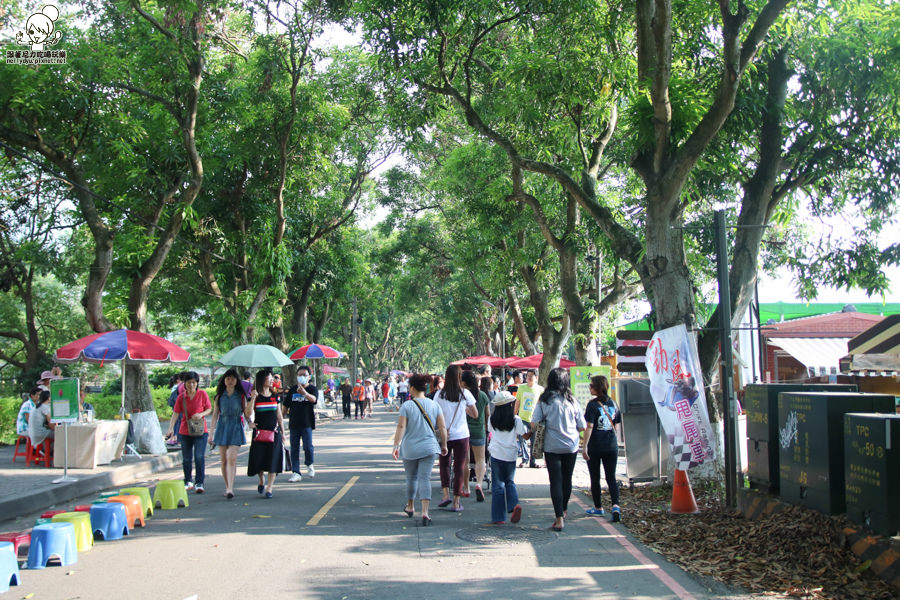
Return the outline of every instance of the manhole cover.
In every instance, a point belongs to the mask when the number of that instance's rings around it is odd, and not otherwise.
[[[535,528],[528,528],[516,526],[496,526],[486,525],[457,531],[456,535],[459,539],[483,545],[494,545],[498,544],[509,545],[528,543],[535,545],[548,543],[556,539],[557,535],[552,531]]]

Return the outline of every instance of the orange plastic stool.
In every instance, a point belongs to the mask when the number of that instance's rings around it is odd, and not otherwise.
[[[139,523],[141,527],[145,527],[144,512],[142,506],[140,497],[133,495],[120,495],[107,498],[107,503],[120,503],[125,505],[126,511],[126,518],[130,526],[134,526],[134,524]]]
[[[19,435],[16,442],[14,452],[13,459],[13,463],[15,463],[17,457],[21,457],[27,459],[28,455],[28,451],[30,447],[30,438],[26,435]],[[22,446],[20,451],[20,445]]]

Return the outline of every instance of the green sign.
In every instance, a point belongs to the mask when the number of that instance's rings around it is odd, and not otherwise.
[[[79,414],[79,380],[76,378],[64,378],[66,379],[50,380],[50,398],[51,422],[56,423],[72,423],[77,422]]]
[[[576,366],[570,368],[570,383],[573,395],[581,407],[585,407],[592,397],[590,390],[590,380],[592,376],[602,375],[610,379],[611,368],[608,364],[600,366]]]

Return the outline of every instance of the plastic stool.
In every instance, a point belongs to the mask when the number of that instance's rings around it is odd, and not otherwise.
[[[25,568],[32,569],[42,569],[46,567],[50,556],[59,556],[61,566],[71,565],[77,563],[77,553],[74,526],[70,523],[57,522],[35,526],[32,531],[32,537]]]
[[[141,500],[138,496],[130,495],[119,495],[108,498],[108,503],[120,503],[126,506],[126,517],[129,524],[133,528],[138,522],[142,528],[146,525],[141,504]]]
[[[106,491],[108,492],[103,492],[98,495],[98,500],[101,501],[105,501],[109,498],[113,496],[119,495],[119,492],[113,491]]]
[[[130,529],[127,518],[126,507],[120,503],[105,503],[91,505],[90,514],[91,526],[95,539],[100,538],[106,541],[120,539],[125,535],[130,535]]]
[[[35,526],[51,523],[52,521],[50,517],[42,517],[35,520]]]
[[[170,510],[178,508],[179,501],[183,501],[185,507],[189,506],[188,496],[182,481],[178,480],[167,480],[158,482],[153,495],[153,506],[159,505],[162,509]]]
[[[87,505],[78,505],[72,508],[73,512],[89,512],[90,510],[91,505],[89,504],[85,504]]]
[[[29,438],[29,442],[27,450],[26,461],[26,466],[30,466],[32,463],[37,464],[43,463],[45,467],[51,467],[53,459],[53,438],[46,438],[38,447],[34,447]]]
[[[30,545],[31,536],[29,531],[25,531],[23,532],[9,532],[0,534],[0,542],[8,542],[13,544],[14,551],[17,556],[21,545]]]
[[[150,494],[149,488],[145,487],[130,487],[118,490],[120,494],[125,494],[138,496],[141,499],[141,503],[145,516],[152,516],[154,511],[153,503]]]
[[[55,516],[67,512],[66,510],[50,510],[43,512],[40,516],[40,518],[45,519],[51,519]]]
[[[90,515],[84,512],[66,512],[54,516],[51,521],[55,523],[60,522],[67,522],[72,523],[75,531],[76,545],[78,552],[84,552],[90,550],[94,544],[93,533],[91,526]]]
[[[17,457],[21,457],[27,460],[28,454],[28,450],[30,446],[30,438],[26,435],[19,435],[16,442],[14,452],[13,459],[13,463],[15,463]],[[19,449],[21,444],[21,450]]]
[[[21,585],[21,580],[17,556],[14,550],[13,542],[0,542],[0,592],[4,592],[8,591],[11,585]]]

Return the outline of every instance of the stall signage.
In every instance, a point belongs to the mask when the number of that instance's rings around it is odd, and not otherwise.
[[[50,381],[50,396],[51,422],[56,423],[73,423],[77,422],[79,414],[79,378],[64,378]]]
[[[667,435],[676,469],[685,470],[715,458],[715,446],[704,394],[704,384],[694,337],[683,324],[655,332],[647,350],[647,369],[651,384],[650,391],[661,423]]]

